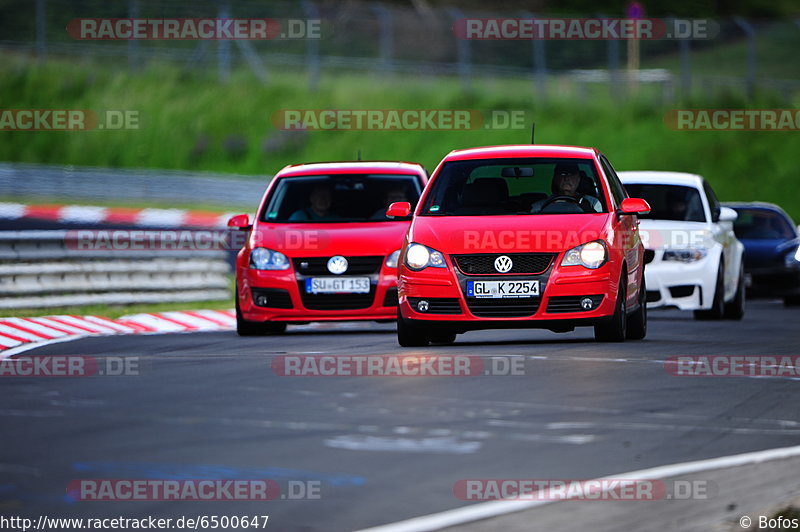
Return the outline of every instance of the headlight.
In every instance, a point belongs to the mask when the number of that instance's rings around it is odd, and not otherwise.
[[[793,254],[791,251],[786,255],[785,259],[785,263],[786,267],[791,268],[796,268],[800,267],[800,245]]]
[[[567,251],[561,263],[561,266],[582,266],[591,269],[597,269],[607,261],[608,255],[605,243],[598,240],[578,246]]]
[[[678,262],[689,263],[701,260],[707,256],[708,251],[704,248],[693,248],[691,249],[669,249],[664,252],[662,261],[674,261]]]
[[[250,268],[261,270],[287,270],[290,265],[288,258],[283,253],[265,248],[258,247],[253,249],[250,255]]]
[[[399,249],[390,254],[386,260],[385,265],[390,268],[397,268],[400,254],[401,250]]]
[[[418,271],[428,267],[443,268],[447,267],[442,253],[417,243],[413,243],[408,246],[406,253],[405,260],[406,266],[413,270]]]

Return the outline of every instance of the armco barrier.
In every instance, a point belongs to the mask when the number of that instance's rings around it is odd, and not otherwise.
[[[225,250],[207,249],[186,250],[153,249],[74,249],[69,240],[75,234],[67,231],[0,231],[0,309],[32,308],[110,304],[176,302],[224,300],[231,298],[228,275],[230,270]]]

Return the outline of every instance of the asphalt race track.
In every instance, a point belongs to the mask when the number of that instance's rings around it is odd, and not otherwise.
[[[678,311],[651,312],[648,339],[617,344],[595,344],[590,328],[563,335],[533,330],[480,331],[460,335],[456,344],[404,351],[396,345],[393,324],[352,325],[332,330],[292,329],[281,337],[240,338],[233,332],[87,338],[38,348],[24,354],[138,357],[139,375],[78,377],[9,377],[2,379],[0,485],[0,514],[35,517],[173,517],[270,515],[268,530],[297,531],[355,530],[472,504],[454,497],[453,486],[460,479],[483,478],[588,479],[662,465],[800,444],[800,412],[796,402],[799,380],[785,377],[765,378],[676,377],[668,374],[662,361],[674,355],[798,355],[800,311],[771,301],[750,302],[744,321],[699,322]],[[73,501],[65,492],[71,480],[86,478],[272,478],[280,483],[311,480],[319,483],[319,497],[307,500],[180,502],[149,501],[101,502]],[[452,377],[284,377],[273,372],[269,364],[276,355],[424,355],[428,354],[524,358],[524,375]]]

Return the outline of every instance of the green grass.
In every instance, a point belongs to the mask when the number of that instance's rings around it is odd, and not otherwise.
[[[313,131],[269,152],[262,146],[286,135],[272,126],[271,115],[280,109],[431,109],[520,110],[537,123],[537,142],[596,146],[604,152],[619,170],[643,169],[689,171],[707,176],[723,200],[760,200],[781,203],[796,219],[800,219],[800,197],[796,189],[798,132],[679,132],[668,129],[663,122],[664,112],[673,107],[767,108],[800,106],[798,93],[789,106],[776,96],[761,94],[751,103],[735,92],[717,93],[711,102],[698,97],[682,104],[663,106],[656,88],[642,86],[638,94],[613,98],[603,86],[588,87],[583,95],[568,79],[553,79],[546,102],[538,100],[530,79],[478,79],[465,92],[456,79],[326,72],[317,91],[309,91],[304,73],[273,69],[269,85],[263,85],[245,70],[235,72],[227,85],[218,84],[210,71],[207,76],[187,73],[176,67],[155,64],[133,75],[113,64],[51,60],[33,68],[24,58],[6,53],[0,62],[0,94],[4,108],[117,109],[138,110],[141,114],[141,129],[126,131],[48,132],[1,132],[0,160],[116,167],[144,167],[225,172],[258,176],[275,173],[286,164],[309,161],[354,159],[359,149],[365,159],[396,159],[418,161],[430,169],[451,149],[485,145],[529,142],[529,130],[409,131]],[[241,145],[241,150],[224,148],[226,143]]]
[[[113,319],[126,315],[141,313],[150,313],[181,310],[197,310],[201,309],[222,310],[232,309],[234,305],[233,301],[211,301],[172,303],[122,305],[96,305],[61,307],[42,309],[15,309],[11,311],[4,311],[10,315],[23,318],[57,315],[95,315]]]

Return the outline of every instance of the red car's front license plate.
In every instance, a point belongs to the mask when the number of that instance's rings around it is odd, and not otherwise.
[[[305,289],[307,293],[317,294],[334,293],[370,293],[370,277],[318,277],[306,279]]]

